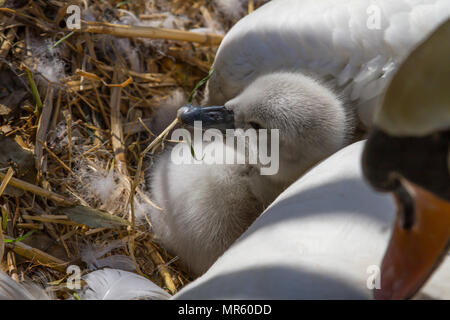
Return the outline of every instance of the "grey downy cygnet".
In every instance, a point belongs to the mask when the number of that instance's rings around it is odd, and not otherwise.
[[[260,164],[176,164],[171,161],[171,149],[166,150],[149,170],[147,176],[152,198],[163,210],[151,209],[150,216],[153,233],[162,246],[180,258],[181,262],[194,274],[199,275],[205,272],[214,262],[248,227],[277,196],[309,168],[349,143],[353,132],[354,115],[334,92],[321,82],[300,73],[280,72],[259,76],[238,95],[224,104],[224,110],[233,111],[234,117],[230,127],[246,130],[255,127],[265,129],[279,129],[279,169],[275,175],[260,175]],[[215,101],[214,97],[209,96],[207,90],[205,101]],[[226,146],[227,151],[235,152],[234,148]],[[215,140],[207,143],[223,143]]]

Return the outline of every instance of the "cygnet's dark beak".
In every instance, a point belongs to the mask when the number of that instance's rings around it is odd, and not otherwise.
[[[187,104],[180,108],[177,113],[177,116],[181,123],[188,126],[194,126],[194,121],[201,121],[203,129],[214,128],[224,131],[226,129],[234,129],[234,115],[233,111],[227,109],[223,106],[210,106],[206,107],[194,106]]]

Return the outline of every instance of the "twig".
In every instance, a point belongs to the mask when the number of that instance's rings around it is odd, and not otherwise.
[[[123,136],[122,123],[120,111],[121,95],[121,87],[112,87],[111,90],[111,97],[110,101],[111,117],[110,119],[111,123],[111,138],[117,166],[120,173],[128,176],[127,166],[126,162],[125,153],[125,147],[123,141]],[[113,78],[115,82],[117,78],[117,72],[115,72]]]
[[[19,223],[18,222],[17,227],[25,229],[39,230],[43,230],[44,226],[42,224],[34,223]]]
[[[70,105],[68,109],[69,110],[63,110],[63,114],[66,121],[67,131],[67,154],[68,162],[69,167],[71,167],[72,159],[72,118]]]
[[[254,10],[255,9],[254,0],[249,0],[248,3],[248,14],[252,13]]]
[[[16,178],[11,178],[9,184],[10,185],[19,189],[31,192],[34,194],[47,198],[62,205],[67,206],[71,206],[76,204],[62,196],[34,185]],[[0,179],[5,179],[6,175],[0,172]]]
[[[112,87],[111,92],[110,108],[111,110],[111,134],[112,144],[118,169],[121,174],[127,177],[129,177],[126,160],[125,151],[125,146],[123,140],[123,133],[120,109],[121,93],[122,87]],[[131,214],[129,218],[131,225],[128,230],[130,234],[129,249],[131,258],[135,265],[137,272],[142,275],[143,274],[136,260],[134,252],[135,248],[134,238],[135,232],[135,217],[133,205],[131,207]],[[113,76],[113,81],[116,82],[118,77],[118,71],[115,69]]]
[[[147,152],[156,146],[178,123],[179,121],[177,117],[176,119],[153,140],[140,155],[136,172],[131,189],[130,197],[129,202],[130,203],[132,208],[134,207],[134,195],[136,191],[136,189],[139,184],[140,176],[141,176],[143,160]]]
[[[14,252],[9,251],[7,254],[7,260],[8,270],[11,277],[11,278],[17,282],[19,282],[18,274],[17,269],[15,256]],[[6,244],[5,247],[7,247]],[[8,238],[7,236],[6,238]]]
[[[15,32],[15,28],[11,28],[8,32],[6,36],[6,38],[3,42],[0,48],[0,58],[5,59],[8,54],[12,46],[12,42],[14,39],[16,34]],[[2,63],[0,63],[0,68],[2,65]]]
[[[100,107],[101,113],[105,122],[106,126],[109,128],[110,128],[110,124],[109,119],[105,110],[105,108],[101,99],[98,91],[96,87],[93,84],[93,88],[95,93],[96,99]],[[91,83],[93,82],[91,79]]]
[[[128,79],[121,83],[117,84],[110,84],[106,83],[103,79],[96,75],[96,74],[84,71],[80,69],[75,70],[75,74],[82,76],[80,77],[84,77],[88,78],[92,80],[101,81],[103,84],[104,85],[108,87],[118,87],[123,88],[130,84],[133,80],[131,76]]]
[[[3,179],[1,184],[0,187],[0,196],[2,195],[8,184],[14,173],[14,169],[13,171],[12,167],[9,167],[4,179]]]
[[[20,242],[15,242],[7,243],[5,246],[9,249],[13,250],[17,254],[30,260],[37,263],[45,265],[61,272],[65,272],[66,268],[65,266],[69,263],[40,250],[27,245],[19,241]],[[10,240],[15,240],[7,236],[6,235],[5,239]]]
[[[36,135],[35,154],[35,158],[36,168],[38,171],[38,175],[40,178],[42,171],[42,164],[43,148],[44,144],[38,144],[37,141],[46,141],[47,133],[51,118],[53,109],[53,96],[54,90],[53,85],[49,84],[43,106],[41,116],[40,116]]]
[[[124,68],[118,67],[117,66],[113,67],[100,63],[96,63],[95,65],[99,68],[97,69],[102,69],[106,71],[114,71],[114,68],[117,68],[119,71],[124,72],[130,76],[148,81],[152,81],[160,83],[161,82],[168,82],[171,84],[175,85],[176,83],[175,79],[166,74],[158,73],[141,73]]]
[[[55,154],[50,150],[46,144],[46,143],[39,139],[37,139],[37,143],[38,141],[43,147],[50,155],[53,158],[66,170],[70,173],[73,174],[74,174],[70,167],[69,167]],[[0,194],[1,196],[1,192]]]
[[[172,294],[175,294],[177,290],[175,285],[169,272],[167,267],[165,265],[164,261],[161,256],[157,251],[155,247],[151,244],[151,243],[147,242],[145,244],[149,250],[150,256],[153,261],[157,265],[161,275],[166,286]]]
[[[150,126],[152,119],[150,118],[142,120],[139,116],[138,121],[128,122],[123,124],[123,126],[124,134],[129,135],[144,131],[146,131],[152,136],[154,136],[153,132],[147,127]]]
[[[173,40],[196,42],[212,46],[216,46],[220,44],[223,38],[223,35],[208,33],[200,33],[185,31],[152,27],[122,25],[99,22],[86,22],[82,24],[80,32],[107,34],[119,37],[142,38]]]

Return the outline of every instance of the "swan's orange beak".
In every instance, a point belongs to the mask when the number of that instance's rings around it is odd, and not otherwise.
[[[439,264],[447,252],[450,238],[450,202],[441,198],[406,180],[402,180],[403,184],[413,198],[415,207],[415,220],[411,229],[405,230],[402,226],[398,214],[394,224],[393,233],[381,266],[381,288],[375,290],[375,299],[409,299],[417,292],[430,276],[432,272]]]

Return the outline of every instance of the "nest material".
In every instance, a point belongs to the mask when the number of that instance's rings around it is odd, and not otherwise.
[[[231,1],[242,7],[229,6],[226,1],[187,0],[116,1],[94,0],[71,2],[81,7],[82,29],[72,32],[65,27],[67,3],[55,0],[39,1],[0,1],[0,182],[1,235],[0,240],[1,267],[16,280],[33,279],[52,287],[60,298],[67,298],[71,293],[64,284],[68,276],[66,269],[68,265],[78,265],[85,274],[96,268],[119,262],[150,279],[173,294],[193,279],[174,258],[158,245],[146,224],[138,224],[137,215],[144,217],[147,207],[155,204],[146,196],[142,172],[139,164],[143,151],[154,138],[151,125],[152,115],[176,92],[184,92],[187,96],[197,82],[207,75],[222,35],[244,14],[260,5],[265,1]],[[122,218],[113,221],[101,213]],[[85,220],[91,213],[95,221]]]

